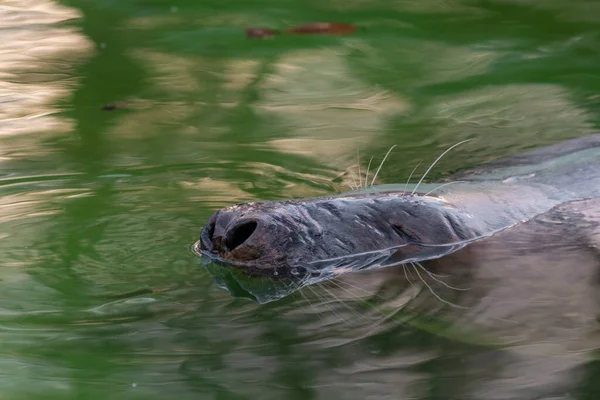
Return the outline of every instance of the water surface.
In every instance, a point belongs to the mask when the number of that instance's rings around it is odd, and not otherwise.
[[[597,398],[598,363],[578,360],[573,376],[533,357],[533,368],[502,354],[472,328],[473,317],[450,325],[437,313],[442,305],[422,287],[424,320],[407,313],[383,319],[414,296],[416,290],[399,270],[365,274],[337,284],[346,288],[318,287],[264,306],[233,297],[216,285],[191,248],[212,211],[237,201],[330,195],[357,185],[357,151],[363,175],[371,155],[376,166],[391,145],[398,145],[379,174],[379,183],[404,182],[416,164],[423,161],[415,180],[442,151],[463,139],[476,139],[448,155],[430,174],[430,180],[508,154],[594,132],[599,122],[600,8],[596,1],[447,0],[443,1],[223,1],[0,0],[0,213],[0,394],[7,399],[128,398],[230,399],[501,398]],[[361,28],[351,36],[277,37],[271,40],[247,40],[245,26],[286,27],[313,21],[341,21]],[[552,381],[556,372],[563,382],[559,389],[529,385],[529,380]],[[356,301],[376,292],[384,309]],[[563,254],[579,254],[578,243],[565,242]],[[556,267],[589,262],[565,256]],[[494,315],[483,307],[473,311],[481,320]],[[105,105],[118,103],[124,108],[101,110]],[[499,330],[494,339],[516,333]],[[458,293],[441,291],[450,301]],[[525,255],[535,250],[522,244]]]

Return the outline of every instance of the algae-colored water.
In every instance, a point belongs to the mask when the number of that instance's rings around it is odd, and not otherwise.
[[[309,305],[301,296],[263,305],[235,298],[217,286],[191,248],[212,211],[237,201],[330,195],[355,185],[358,149],[363,174],[372,155],[376,166],[391,145],[398,145],[377,177],[380,183],[404,182],[416,164],[424,161],[415,178],[446,148],[466,138],[476,139],[449,154],[430,174],[431,179],[508,154],[594,132],[600,119],[600,5],[597,1],[459,0],[430,1],[336,0],[278,1],[33,0],[0,2],[0,308],[0,397],[8,399],[297,399],[425,399],[504,398],[494,390],[493,364],[510,371],[510,363],[479,343],[477,333],[446,334],[439,319],[410,324],[398,317],[374,331],[360,322],[373,310],[348,308],[345,302],[322,303],[315,298],[331,298],[324,289],[315,288]],[[247,40],[243,28],[256,25],[281,29],[311,21],[340,21],[360,27],[349,36],[278,36],[269,40]],[[569,380],[571,388],[559,394],[524,390],[522,398],[598,398],[598,363],[590,362]],[[114,110],[103,110],[104,105],[120,103]]]

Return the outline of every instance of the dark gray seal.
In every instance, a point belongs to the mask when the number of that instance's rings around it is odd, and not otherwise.
[[[576,393],[583,387],[597,387],[597,356],[600,345],[599,317],[600,306],[600,135],[592,135],[528,152],[455,175],[436,190],[439,184],[405,188],[401,185],[387,185],[324,198],[235,205],[216,212],[203,229],[199,246],[209,265],[225,265],[212,275],[236,296],[240,287],[262,303],[276,300],[298,291],[297,300],[312,297],[342,300],[325,302],[320,310],[327,322],[318,332],[328,329],[328,310],[345,318],[335,337],[343,337],[346,331],[363,338],[371,336],[373,328],[385,333],[382,320],[388,321],[397,353],[405,354],[399,323],[470,345],[492,342],[495,346],[459,352],[451,345],[428,347],[427,352],[437,351],[456,367],[450,381],[468,383],[458,386],[452,398],[496,400],[501,399],[581,398]],[[254,276],[295,276],[298,284],[285,283],[275,288],[254,282],[279,280]],[[309,310],[303,300],[296,303],[303,319]],[[381,354],[361,363],[375,366],[382,362]],[[392,349],[384,357],[386,370],[393,364]],[[375,320],[363,321],[364,315],[370,311]],[[394,368],[394,380],[403,369]]]
[[[201,231],[199,245],[201,253],[219,262],[240,267],[253,274],[283,277],[292,275],[322,279],[345,272],[438,258],[451,253],[469,244],[529,220],[559,205],[579,200],[597,198],[600,194],[600,133],[514,156],[468,173],[456,174],[458,181],[443,185],[421,185],[415,193],[415,185],[384,185],[334,196],[311,199],[245,203],[230,206],[214,213]]]

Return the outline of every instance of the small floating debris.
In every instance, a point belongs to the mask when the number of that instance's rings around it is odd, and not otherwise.
[[[280,33],[281,32],[277,31],[267,28],[250,28],[246,29],[247,38],[271,38],[276,34]]]
[[[108,104],[103,107],[102,110],[106,110],[111,111],[117,109],[126,108],[128,104],[120,102],[122,103],[118,103]]]
[[[342,23],[308,23],[282,31],[260,27],[249,28],[245,30],[248,38],[271,38],[277,34],[298,34],[302,35],[309,34],[334,35],[342,35],[351,34],[356,31],[356,26],[354,25]]]
[[[332,34],[337,35],[350,34],[356,32],[356,26],[348,24],[340,23],[308,23],[288,30],[287,33],[304,34]]]

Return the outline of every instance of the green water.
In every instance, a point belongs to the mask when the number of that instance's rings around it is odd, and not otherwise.
[[[340,192],[357,183],[357,150],[363,175],[371,155],[376,166],[390,146],[397,145],[377,179],[383,183],[404,182],[417,162],[424,161],[415,179],[440,152],[463,139],[476,139],[448,155],[430,175],[431,179],[508,154],[594,132],[600,121],[600,3],[593,0],[564,1],[492,0],[395,1],[371,0],[239,1],[75,0],[58,3],[35,0],[28,2],[0,1],[0,227],[0,397],[8,399],[155,399],[264,399],[469,398],[486,373],[461,366],[465,357],[476,357],[486,349],[398,322],[373,335],[348,328],[346,320],[359,318],[336,302],[318,313],[292,299],[260,306],[243,299],[234,299],[215,284],[191,250],[206,219],[218,208],[240,201],[316,196]],[[243,28],[250,26],[281,28],[312,21],[337,21],[356,24],[360,29],[351,36],[277,37],[271,40],[246,40]],[[595,382],[597,364],[585,365],[584,380],[574,380],[566,398],[596,398],[600,390]],[[120,102],[126,107],[104,112],[103,105]]]

